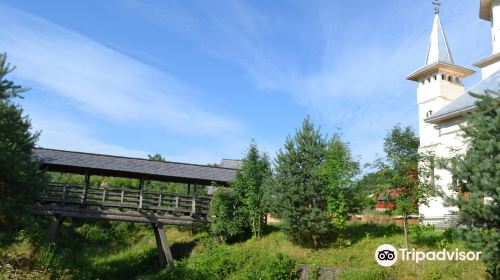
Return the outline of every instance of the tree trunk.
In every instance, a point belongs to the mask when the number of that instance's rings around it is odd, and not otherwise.
[[[408,217],[407,215],[403,215],[403,220],[404,234],[405,244],[405,248],[408,248],[408,240],[407,227],[407,223]]]
[[[259,239],[261,235],[262,225],[262,216],[259,216],[258,225],[258,233],[257,238]]]
[[[253,236],[255,240],[257,235],[256,229],[255,216],[256,215],[251,215],[253,216],[252,219],[252,226]]]

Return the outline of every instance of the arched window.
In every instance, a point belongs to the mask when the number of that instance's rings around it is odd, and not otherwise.
[[[431,111],[430,109],[426,114],[427,119],[429,117],[430,117],[433,113],[432,109]]]
[[[452,76],[448,76],[448,81],[451,82],[452,80]]]
[[[445,74],[441,74],[443,75],[441,76],[442,80],[446,80],[446,75]]]

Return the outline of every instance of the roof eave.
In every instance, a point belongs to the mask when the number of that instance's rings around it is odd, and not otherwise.
[[[459,66],[452,64],[441,62],[436,62],[432,64],[424,67],[412,73],[406,77],[407,80],[418,81],[422,78],[430,74],[435,72],[442,71],[447,73],[451,73],[460,76],[462,79],[475,73],[475,71],[470,69]]]
[[[491,21],[492,16],[491,13],[491,8],[492,0],[481,0],[480,4],[480,8],[479,17],[484,20]]]
[[[481,60],[472,65],[480,68],[483,68],[500,61],[500,52],[498,52]]]
[[[428,123],[437,124],[443,121],[463,116],[463,114],[470,112],[474,109],[475,105],[473,105],[462,109],[450,112],[449,113],[433,117],[430,117],[426,119],[424,119],[424,122]]]

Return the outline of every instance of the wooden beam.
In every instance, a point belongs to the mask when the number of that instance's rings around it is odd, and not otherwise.
[[[90,176],[88,169],[85,173],[84,186],[83,190],[82,203],[85,204],[86,204],[87,200],[89,186]]]
[[[143,207],[143,202],[144,186],[144,177],[141,177],[140,182],[140,188],[139,201],[138,210],[142,209]]]
[[[166,234],[163,227],[162,223],[158,223],[154,225],[155,229],[158,233],[160,241],[161,249],[163,252],[166,259],[167,264],[169,268],[173,268],[174,267],[174,263],[173,259],[167,240]]]
[[[57,233],[62,223],[64,218],[60,216],[54,216],[51,224],[49,230],[48,234],[47,239],[49,243],[54,243],[56,239]]]
[[[157,227],[156,224],[152,224],[152,225],[154,232],[156,243],[159,260],[160,267],[162,268],[166,266],[167,264],[167,260],[165,254],[165,253],[162,248],[161,238]]]
[[[193,194],[192,201],[192,207],[191,211],[190,216],[195,216],[196,214],[196,194]]]
[[[210,222],[208,218],[198,216],[194,217],[186,216],[178,216],[167,214],[160,215],[155,213],[143,213],[136,211],[122,211],[112,210],[94,209],[66,206],[65,207],[46,205],[41,206],[35,206],[32,210],[33,214],[40,215],[55,216],[77,218],[92,219],[96,219],[116,221],[136,222],[143,223],[152,223],[161,222],[162,224],[181,225],[188,225],[197,222],[206,223]]]

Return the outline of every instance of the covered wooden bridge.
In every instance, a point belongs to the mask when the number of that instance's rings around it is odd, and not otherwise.
[[[196,186],[226,185],[234,179],[236,174],[236,169],[173,162],[158,161],[143,159],[77,152],[40,148],[35,148],[34,155],[41,164],[42,170],[84,175],[84,185],[72,185],[52,182],[42,194],[33,208],[33,212],[38,215],[49,215],[54,217],[48,235],[49,241],[54,242],[58,230],[64,218],[80,218],[147,223],[152,225],[155,235],[161,265],[173,266],[173,262],[163,225],[187,225],[195,222],[208,223],[209,219],[210,196],[196,196]],[[90,176],[102,176],[132,178],[138,179],[139,184],[134,188],[112,188],[90,185]],[[147,180],[183,183],[193,192],[185,194],[177,194],[159,191],[148,190],[144,187]]]

